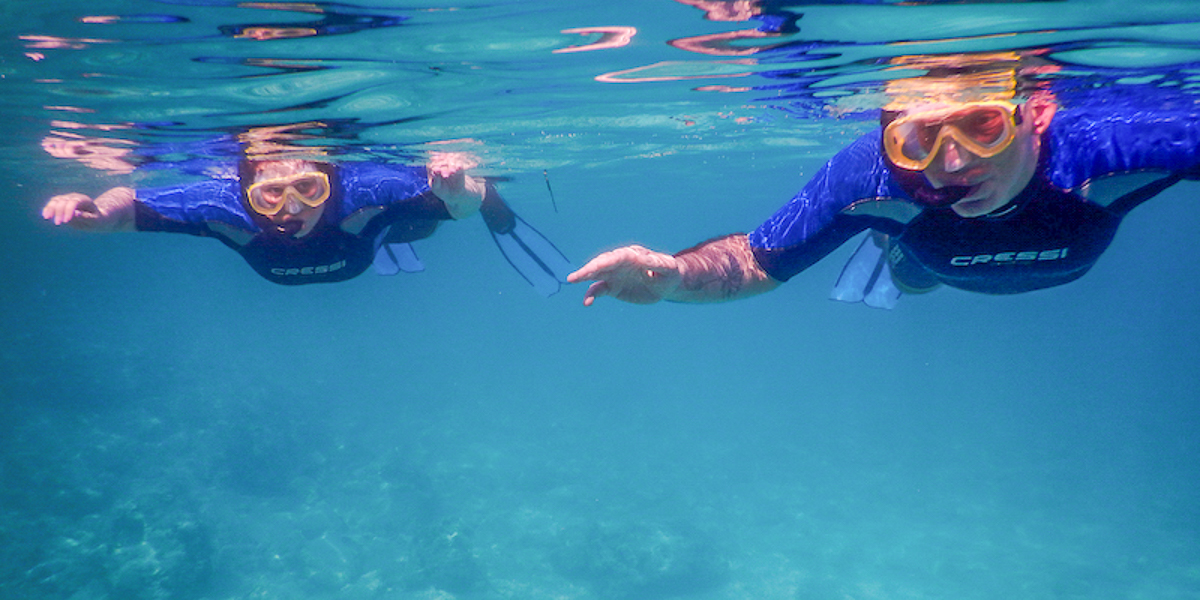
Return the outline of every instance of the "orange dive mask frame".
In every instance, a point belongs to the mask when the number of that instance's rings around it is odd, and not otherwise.
[[[905,170],[921,171],[929,167],[948,138],[952,139],[963,148],[980,158],[989,158],[1005,150],[1015,139],[1018,124],[1017,105],[1007,102],[992,101],[988,102],[971,102],[942,109],[921,111],[901,116],[885,126],[883,134],[884,149],[892,163]]]
[[[325,172],[315,171],[257,181],[246,189],[250,207],[256,212],[265,216],[273,216],[284,208],[289,198],[311,208],[315,208],[321,205],[330,197],[331,189],[328,176]]]

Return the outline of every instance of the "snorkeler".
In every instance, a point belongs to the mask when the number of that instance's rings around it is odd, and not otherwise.
[[[424,270],[410,243],[431,236],[442,221],[465,219],[479,211],[498,246],[512,266],[544,297],[556,292],[571,266],[554,245],[516,215],[488,181],[465,174],[472,163],[461,153],[434,154],[427,168],[358,162],[332,163],[301,159],[241,160],[236,176],[152,189],[113,188],[93,199],[79,192],[52,197],[41,211],[44,219],[90,231],[161,231],[216,238],[239,253],[259,275],[275,283],[290,285],[344,281],[359,275],[373,265],[377,273],[384,275]]]
[[[753,232],[716,238],[671,256],[634,245],[603,253],[569,276],[571,282],[594,280],[584,296],[585,306],[606,295],[631,303],[724,301],[743,298],[775,289],[861,232],[871,230],[842,273],[832,295],[835,299],[891,309],[903,293],[926,293],[943,284],[964,290],[994,294],[1020,293],[1065,284],[1087,272],[1112,241],[1119,223],[1129,211],[1182,179],[1200,179],[1200,107],[1190,95],[1174,101],[1140,99],[1131,94],[1061,110],[1054,92],[1024,77],[1021,57],[916,57],[908,67],[927,70],[928,76],[892,82],[880,128],[862,137],[835,155],[795,197]]]

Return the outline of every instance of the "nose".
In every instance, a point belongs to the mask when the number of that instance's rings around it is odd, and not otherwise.
[[[946,139],[941,150],[942,154],[942,164],[944,172],[949,173],[954,173],[960,171],[968,165],[970,156],[969,151],[962,149],[956,141],[952,139]]]
[[[286,212],[290,215],[296,215],[303,211],[303,204],[292,194],[287,192],[285,202],[286,202],[285,207]]]

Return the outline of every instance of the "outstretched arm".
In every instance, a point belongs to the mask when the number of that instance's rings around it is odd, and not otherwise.
[[[773,279],[757,264],[745,234],[736,234],[708,241],[672,256],[637,246],[624,247],[599,255],[567,278],[571,282],[594,281],[585,295],[584,304],[589,307],[598,297],[609,296],[631,303],[648,304],[662,300],[693,303],[720,302],[749,297],[777,288],[780,283]]]
[[[135,231],[135,211],[134,204],[136,193],[132,188],[118,187],[109,190],[94,199],[80,193],[70,193],[52,197],[43,208],[42,215],[44,219],[53,221],[55,225],[69,224],[76,229],[102,232]]]

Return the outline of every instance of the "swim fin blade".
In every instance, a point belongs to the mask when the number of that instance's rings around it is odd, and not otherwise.
[[[863,299],[864,304],[870,307],[889,310],[895,308],[902,294],[893,281],[888,266],[885,264],[877,278],[873,281],[870,289]]]
[[[886,257],[871,235],[867,235],[844,267],[830,295],[831,299],[852,303],[862,302],[873,308],[891,309],[896,306],[902,294],[892,280]]]
[[[481,208],[481,213],[496,244],[512,267],[542,296],[548,297],[559,291],[563,283],[567,283],[567,275],[575,269],[570,262],[552,242],[514,213],[489,184],[487,195]]]
[[[376,252],[373,263],[374,270],[379,275],[394,275],[400,272],[413,273],[424,271],[425,267],[416,254],[411,244],[407,243],[384,243]]]

